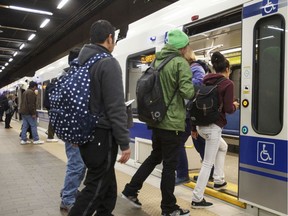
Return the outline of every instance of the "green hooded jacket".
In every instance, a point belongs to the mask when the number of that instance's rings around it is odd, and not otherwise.
[[[167,130],[180,131],[185,131],[185,125],[186,111],[184,101],[184,99],[191,99],[194,95],[194,88],[192,82],[192,74],[188,63],[180,54],[179,50],[168,44],[166,44],[161,51],[156,53],[156,58],[155,65],[156,67],[166,58],[170,55],[175,53],[180,55],[175,57],[164,66],[160,73],[160,79],[162,87],[165,102],[167,106],[172,97],[173,98],[169,106],[165,117],[159,124],[155,125],[149,125],[149,126],[163,129]],[[173,97],[176,87],[178,89],[174,97]]]

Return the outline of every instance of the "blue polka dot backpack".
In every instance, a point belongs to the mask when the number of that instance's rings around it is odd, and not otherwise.
[[[72,63],[68,72],[55,83],[55,87],[49,92],[49,98],[50,108],[49,115],[50,121],[58,138],[59,138],[68,143],[81,145],[86,143],[92,138],[94,130],[98,122],[99,116],[92,114],[89,109],[90,89],[90,75],[89,70],[92,65],[100,59],[111,56],[111,55],[103,52],[92,57],[83,65],[79,65],[78,59],[75,59]]]

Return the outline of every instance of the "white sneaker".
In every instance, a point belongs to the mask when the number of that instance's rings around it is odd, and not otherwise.
[[[20,143],[21,145],[25,145],[31,143],[29,140],[25,141],[26,140],[21,140]]]
[[[33,141],[34,146],[35,145],[42,144],[45,142],[41,140],[36,140],[38,141]]]
[[[58,142],[58,140],[56,139],[48,139],[45,141],[50,142]]]

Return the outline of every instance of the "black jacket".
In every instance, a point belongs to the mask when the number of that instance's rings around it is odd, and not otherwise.
[[[124,96],[122,76],[122,72],[119,64],[117,60],[113,57],[108,57],[98,61],[91,67],[90,72],[91,82],[90,86],[91,90],[90,105],[90,109],[92,113],[99,113],[103,115],[99,121],[98,127],[108,129],[112,129],[112,134],[115,139],[121,150],[125,150],[129,148],[129,131],[127,128],[127,117]],[[80,65],[83,65],[87,60],[93,56],[98,53],[110,53],[106,48],[99,45],[90,44],[86,44],[81,50],[78,58]]]

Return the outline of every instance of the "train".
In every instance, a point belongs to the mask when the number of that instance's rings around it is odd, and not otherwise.
[[[189,41],[198,59],[202,59],[209,64],[211,55],[216,51],[220,51],[230,62],[232,71],[230,78],[234,83],[235,98],[239,99],[241,106],[239,110],[233,114],[227,116],[227,124],[223,130],[223,135],[229,144],[239,146],[238,188],[238,199],[258,209],[278,215],[288,215],[288,191],[288,156],[288,97],[287,80],[288,71],[287,66],[288,37],[286,24],[288,20],[288,0],[211,0],[207,1],[191,0],[180,0],[160,10],[129,25],[126,37],[117,41],[117,45],[114,50],[113,55],[119,62],[123,72],[123,82],[127,101],[136,99],[136,82],[153,60],[156,52],[161,50],[166,42],[167,32],[174,28],[182,29],[189,37]],[[1,89],[1,91],[11,91],[17,93],[25,84],[25,80],[33,80],[39,82],[38,95],[38,113],[40,126],[47,127],[49,119],[48,114],[43,105],[43,97],[47,84],[53,80],[68,64],[68,56],[64,57],[35,72],[34,77],[25,78]],[[136,167],[144,160],[151,150],[151,132],[144,123],[137,119],[137,104],[135,100],[132,104],[133,118],[133,126],[130,130],[130,137],[133,148],[132,161]]]

